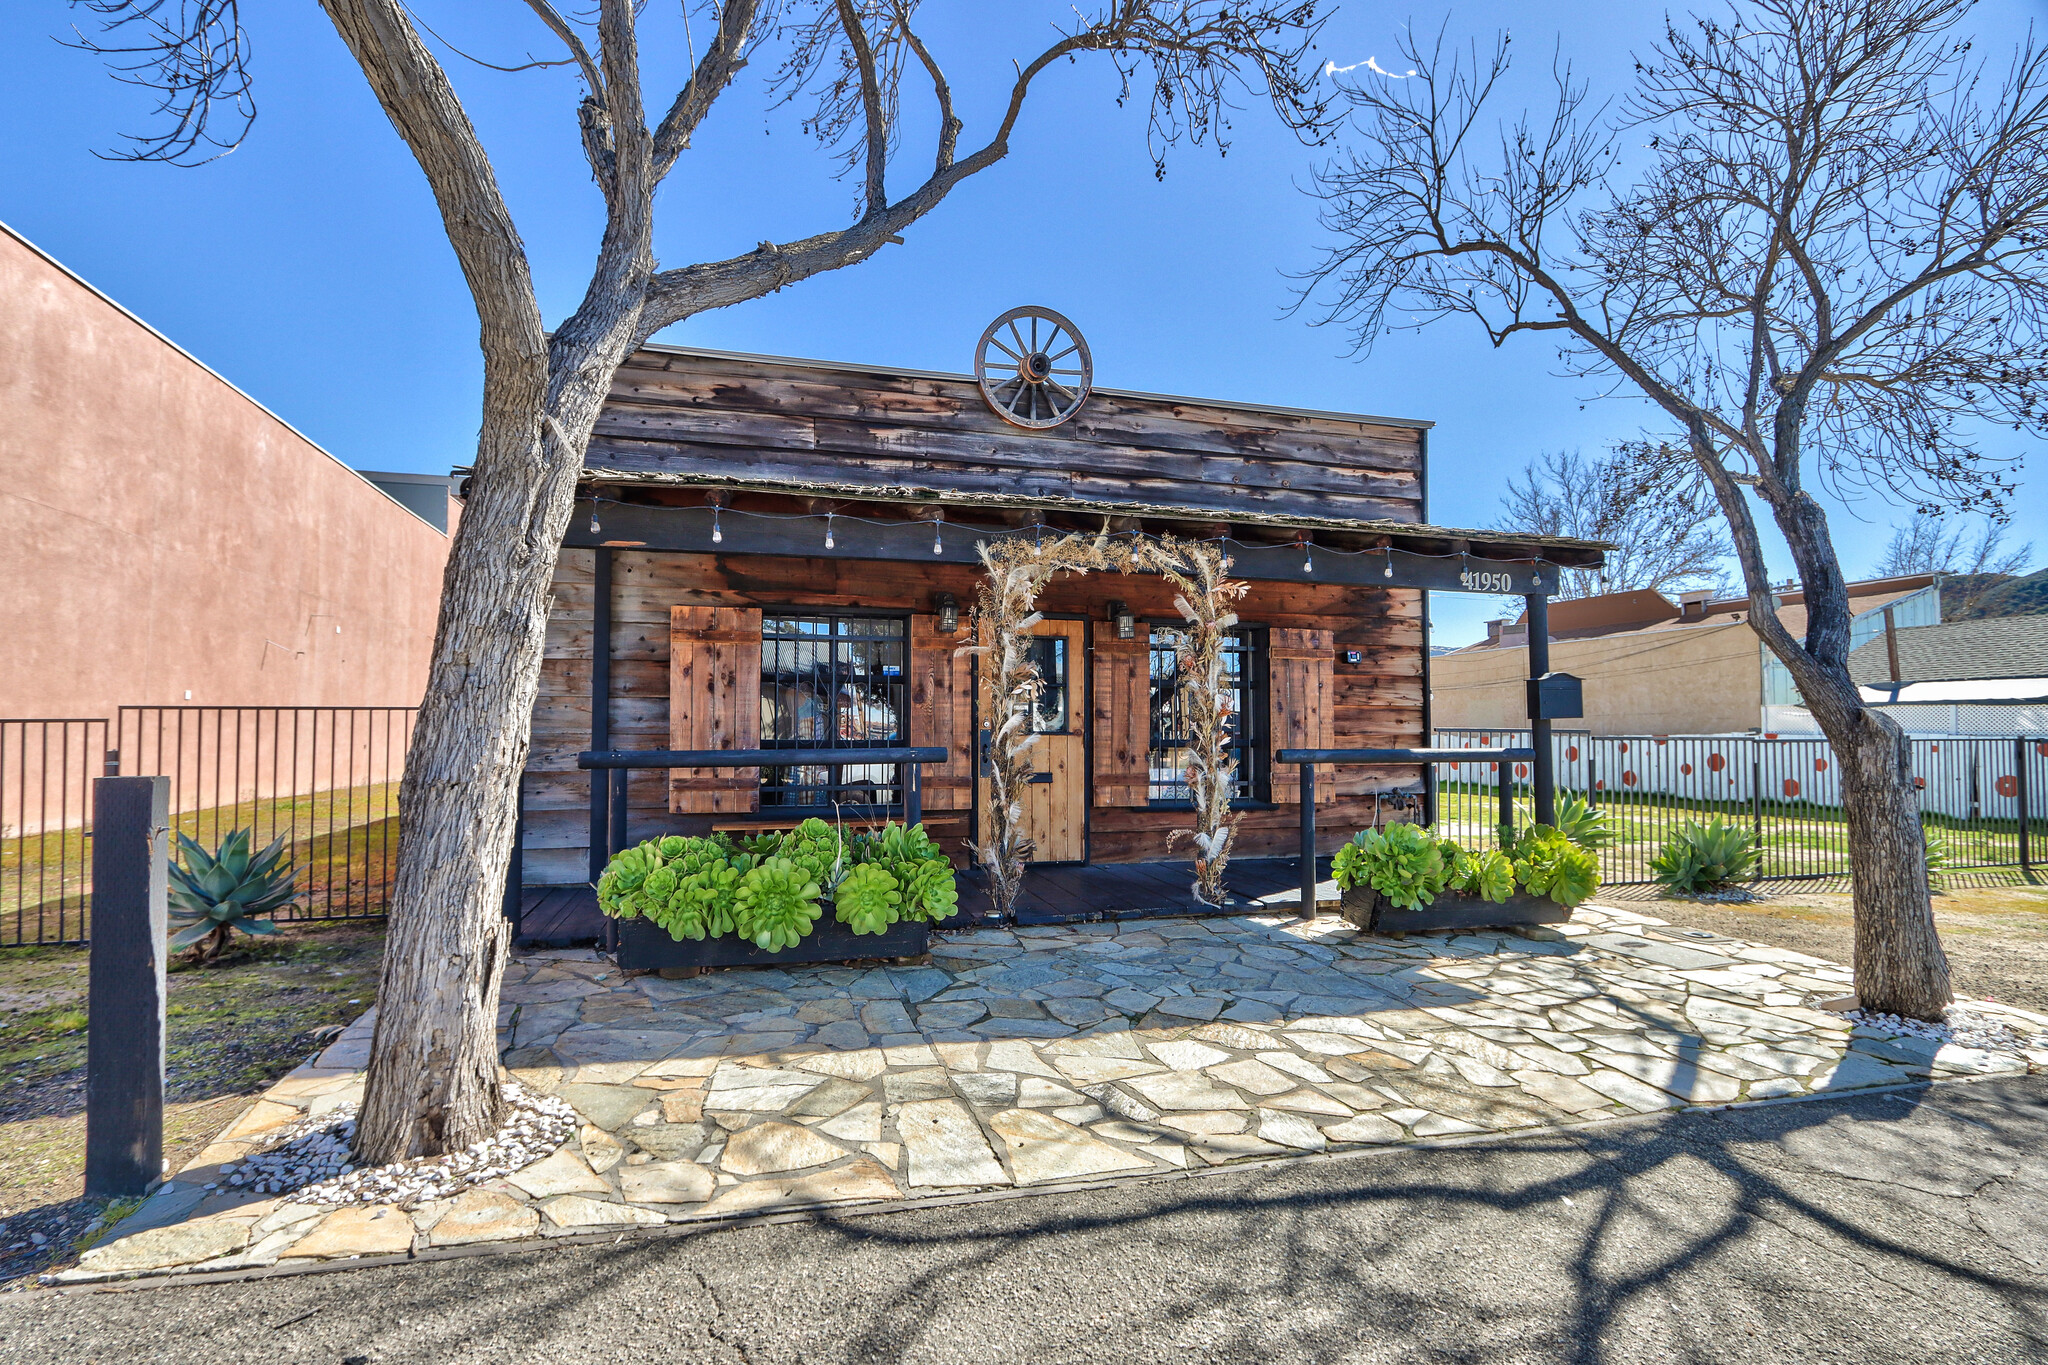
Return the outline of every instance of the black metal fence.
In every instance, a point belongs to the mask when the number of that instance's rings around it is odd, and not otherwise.
[[[255,848],[282,837],[299,895],[277,918],[286,922],[364,918],[385,913],[398,844],[397,794],[416,713],[412,707],[134,706],[119,708],[115,720],[0,720],[0,947],[88,941],[93,776],[169,776],[173,842],[181,832],[211,850],[236,829],[249,829]]]
[[[107,719],[97,718],[0,719],[0,947],[31,943],[83,941],[87,922],[91,863],[92,780],[112,771]]]
[[[1748,826],[1761,849],[1760,880],[1844,876],[1850,869],[1838,761],[1820,737],[1720,736],[1601,736],[1569,731],[1554,736],[1558,792],[1583,795],[1603,812],[1613,838],[1601,855],[1603,882],[1628,885],[1653,881],[1648,863],[1684,823],[1718,816]],[[1923,823],[1951,869],[2030,868],[2042,852],[2041,837],[2048,810],[2048,738],[1928,737],[1909,740]],[[1477,837],[1494,829],[1498,796],[1491,762],[1437,764],[1439,821],[1453,837]],[[1484,750],[1530,743],[1527,730],[1460,730],[1435,731],[1436,747]],[[1522,819],[1528,819],[1527,765],[1515,765],[1508,775]]]

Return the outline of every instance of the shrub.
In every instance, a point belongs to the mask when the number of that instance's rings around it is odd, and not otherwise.
[[[1750,829],[1717,815],[1704,823],[1690,821],[1679,827],[1649,864],[1654,877],[1669,891],[1690,895],[1713,890],[1752,875],[1760,862],[1760,850]]]
[[[199,961],[215,961],[234,931],[262,937],[280,932],[270,916],[296,899],[292,869],[283,864],[285,836],[281,834],[253,858],[250,853],[251,830],[235,829],[223,839],[217,852],[211,855],[182,831],[177,839],[184,866],[170,865],[169,918],[178,928],[169,941],[171,951],[194,947]]]
[[[1930,894],[1940,892],[1945,888],[1944,874],[1950,864],[1951,854],[1945,831],[1937,826],[1923,826],[1924,857]]]
[[[1397,909],[1416,909],[1432,900],[1444,887],[1450,874],[1441,844],[1419,826],[1402,823],[1379,829],[1364,829],[1338,850],[1333,863],[1333,874],[1342,890],[1366,884]]]

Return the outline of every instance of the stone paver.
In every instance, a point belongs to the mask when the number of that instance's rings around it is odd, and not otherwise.
[[[221,1269],[585,1233],[665,1222],[1076,1180],[1117,1180],[1253,1158],[1280,1157],[1966,1075],[2048,1068],[2048,1060],[1880,1037],[1814,1005],[1848,991],[1846,971],[1798,953],[1684,931],[1620,908],[1582,906],[1569,923],[1519,934],[1494,931],[1372,938],[1335,919],[1255,917],[964,931],[935,937],[931,966],[732,969],[685,980],[630,977],[590,950],[529,953],[509,964],[500,1025],[508,1068],[529,1085],[567,1099],[586,1123],[556,1155],[459,1197],[409,1208],[326,1209],[263,1198],[225,1185],[218,1168],[274,1141],[277,1130],[358,1096],[373,1015],[275,1087],[62,1278],[82,1280],[183,1269]],[[2048,1032],[2048,1019],[2008,1010],[2022,1032]]]

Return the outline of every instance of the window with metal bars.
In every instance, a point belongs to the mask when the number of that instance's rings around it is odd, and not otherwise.
[[[852,748],[898,746],[906,744],[907,626],[906,618],[769,612],[763,620],[761,696],[762,748]],[[811,806],[879,807],[901,802],[900,769],[897,765],[820,764],[763,767],[761,804],[764,810]]]
[[[1154,804],[1184,803],[1193,799],[1187,784],[1188,733],[1177,649],[1183,632],[1179,628],[1155,625],[1150,629],[1150,695],[1151,721],[1149,799]],[[1232,720],[1230,754],[1236,763],[1233,800],[1264,800],[1267,794],[1263,734],[1265,727],[1263,633],[1252,627],[1230,632],[1223,645],[1224,674],[1236,693],[1236,712]]]

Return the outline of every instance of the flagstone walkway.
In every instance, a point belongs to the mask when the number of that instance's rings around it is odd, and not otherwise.
[[[360,1094],[369,1018],[289,1076],[60,1280],[246,1268],[571,1235],[823,1205],[881,1205],[924,1196],[1172,1175],[1208,1165],[1578,1123],[1610,1117],[2002,1071],[2048,1071],[2048,1050],[2012,1055],[1877,1035],[1813,1005],[1849,989],[1848,973],[1811,957],[1682,928],[1620,909],[1585,906],[1565,925],[1514,934],[1364,936],[1334,917],[1177,920],[962,932],[935,939],[930,966],[731,970],[686,980],[627,977],[592,951],[534,952],[513,962],[502,994],[501,1045],[514,1075],[571,1103],[586,1122],[556,1155],[448,1201],[333,1209],[228,1188],[219,1169]],[[2048,1017],[2003,1011],[2022,1034],[2048,1033]]]

